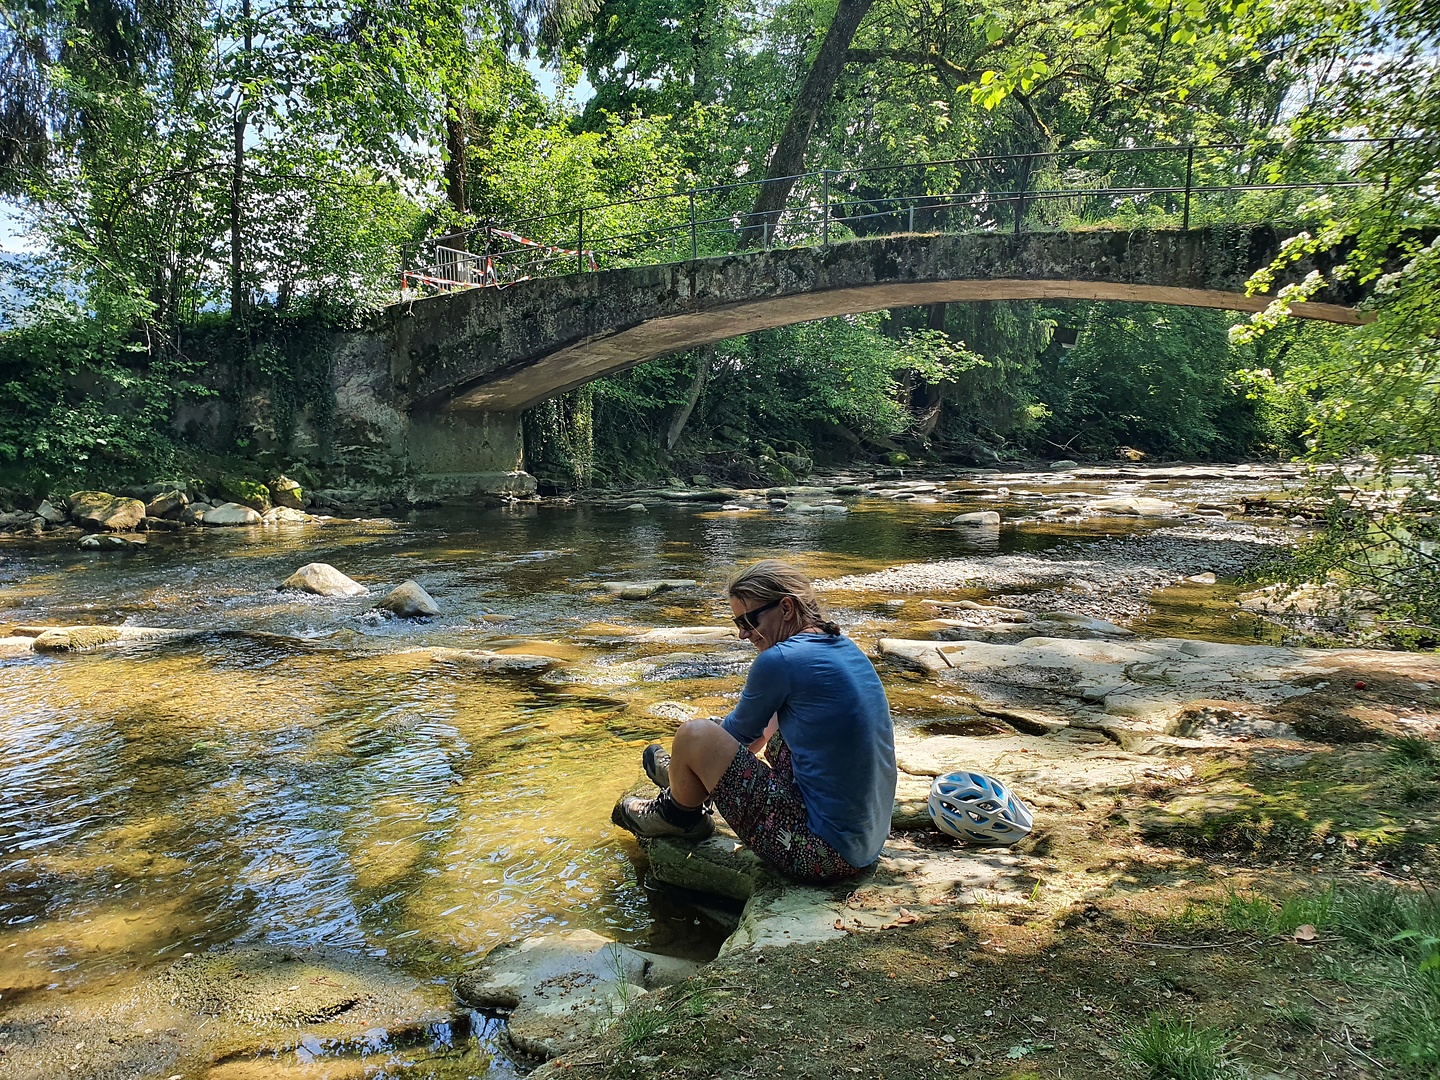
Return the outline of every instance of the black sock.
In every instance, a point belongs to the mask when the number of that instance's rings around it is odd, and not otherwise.
[[[671,824],[681,828],[687,828],[698,823],[703,815],[703,807],[687,808],[680,805],[674,798],[669,788],[661,789],[657,800],[659,812],[663,818]]]

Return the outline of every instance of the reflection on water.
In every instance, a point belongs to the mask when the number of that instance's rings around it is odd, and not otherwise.
[[[138,978],[184,953],[231,941],[339,946],[386,957],[427,978],[449,976],[499,942],[560,926],[591,927],[625,942],[702,958],[713,952],[722,931],[642,887],[631,846],[608,822],[617,792],[640,779],[639,749],[673,730],[677,716],[722,712],[740,689],[744,664],[726,664],[718,677],[672,652],[713,655],[714,647],[639,641],[646,626],[726,623],[729,611],[716,593],[736,562],[783,553],[820,578],[969,553],[946,522],[958,507],[864,501],[850,516],[726,515],[677,507],[639,515],[557,507],[419,513],[411,523],[358,522],[270,531],[236,529],[153,535],[145,552],[96,555],[54,541],[6,546],[0,579],[0,624],[118,623],[199,630],[181,641],[87,654],[0,659],[0,995],[53,990],[69,993]],[[305,561],[328,561],[371,588],[370,598],[326,599],[275,593],[274,585]],[[437,599],[445,615],[425,625],[361,617],[382,591],[413,576]],[[559,661],[558,670],[504,674],[434,656],[426,647],[540,652]],[[954,702],[918,677],[886,673],[899,718],[954,717]],[[597,583],[622,578],[698,578],[701,587],[635,603],[610,599]],[[1084,532],[1078,526],[1036,522],[1001,534],[999,551],[1043,548]],[[847,614],[859,637],[891,633],[905,616],[875,599]]]

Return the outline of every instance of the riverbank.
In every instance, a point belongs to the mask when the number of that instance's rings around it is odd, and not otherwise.
[[[595,1001],[563,1055],[573,1068],[704,1075],[704,1060],[897,1075],[980,1060],[1021,1074],[1056,1034],[1029,1040],[1015,1024],[1062,1015],[1059,997],[1012,1016],[1025,959],[1054,972],[1044,952],[1115,971],[1227,954],[1230,888],[1274,894],[1330,880],[1413,888],[1430,880],[1432,800],[1440,781],[1426,755],[1437,710],[1430,671],[1403,653],[1363,653],[1364,670],[1328,667],[1294,642],[1302,635],[1246,605],[1238,576],[1283,554],[1304,528],[1276,506],[1298,476],[1285,468],[839,474],[822,483],[754,490],[672,486],[597,500],[517,500],[492,510],[414,512],[407,521],[344,518],[146,532],[147,544],[126,551],[80,548],[74,532],[0,538],[0,618],[11,654],[0,661],[6,715],[0,776],[16,795],[0,925],[0,1061],[29,1075],[360,1076],[383,1060],[432,1078],[512,1074],[532,1056],[473,1009],[484,956],[561,933],[598,933],[598,968],[562,983],[616,984],[603,958],[623,951],[627,976]],[[784,553],[819,580],[843,627],[877,662],[900,732],[906,774],[890,853],[874,877],[836,896],[773,888],[742,865],[727,897],[696,902],[698,860],[642,851],[608,824],[618,790],[640,778],[639,750],[682,720],[726,711],[742,683],[751,651],[735,638],[718,591],[731,566],[762,554]],[[918,808],[931,771],[974,762],[1011,780],[1040,813],[1041,829],[1026,847],[976,857],[927,830]],[[1116,1046],[1144,1001],[1179,1013],[1194,1004],[1173,987],[1140,982],[1090,1005],[1106,1011],[1105,1045]],[[343,572],[355,588],[333,596],[276,591],[300,566],[324,562]],[[404,620],[377,613],[376,602],[408,579],[431,595],[439,614]],[[35,651],[40,629],[115,629],[71,650]],[[985,1008],[941,1011],[936,1001],[968,977]],[[939,982],[913,964],[965,945]],[[1072,1015],[1075,1063],[1099,1045]],[[1376,1031],[1385,994],[1349,1031]],[[1056,985],[1068,996],[1085,975],[1062,965]],[[820,1053],[795,1016],[833,1035]],[[1268,935],[1239,948],[1279,956]],[[678,897],[659,885],[667,877],[692,889]]]

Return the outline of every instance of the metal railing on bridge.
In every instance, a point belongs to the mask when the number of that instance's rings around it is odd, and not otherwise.
[[[979,156],[841,170],[819,170],[788,177],[750,180],[588,206],[449,233],[402,249],[401,288],[425,293],[507,285],[530,278],[681,261],[777,247],[823,246],[843,240],[900,233],[1019,232],[1109,225],[1118,228],[1182,228],[1220,223],[1295,222],[1316,195],[1388,189],[1388,166],[1399,146],[1415,138],[1336,138],[1298,143],[1219,143],[1082,149]],[[781,209],[757,213],[752,209],[761,186],[790,184]]]

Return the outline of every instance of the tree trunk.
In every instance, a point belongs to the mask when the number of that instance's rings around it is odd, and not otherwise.
[[[748,220],[749,228],[742,230],[741,247],[747,247],[759,242],[778,221],[794,182],[792,178],[803,171],[807,145],[821,112],[829,101],[846,59],[846,54],[860,23],[874,0],[839,0],[835,15],[796,97],[789,117],[767,165],[765,176]]]
[[[249,303],[243,281],[243,219],[242,202],[244,193],[245,139],[249,121],[243,94],[237,102],[233,122],[233,156],[230,205],[231,287],[231,320],[239,321],[244,318]],[[248,57],[252,50],[251,11],[251,0],[242,0],[243,43],[248,74]]]
[[[468,214],[468,202],[466,162],[467,143],[465,125],[466,118],[464,105],[450,97],[446,104],[446,144],[447,158],[444,169],[447,197],[457,215]]]
[[[685,404],[672,420],[666,438],[666,450],[670,451],[674,449],[697,403],[709,372],[713,347],[705,346],[698,350],[700,361],[697,371],[687,396]]]

